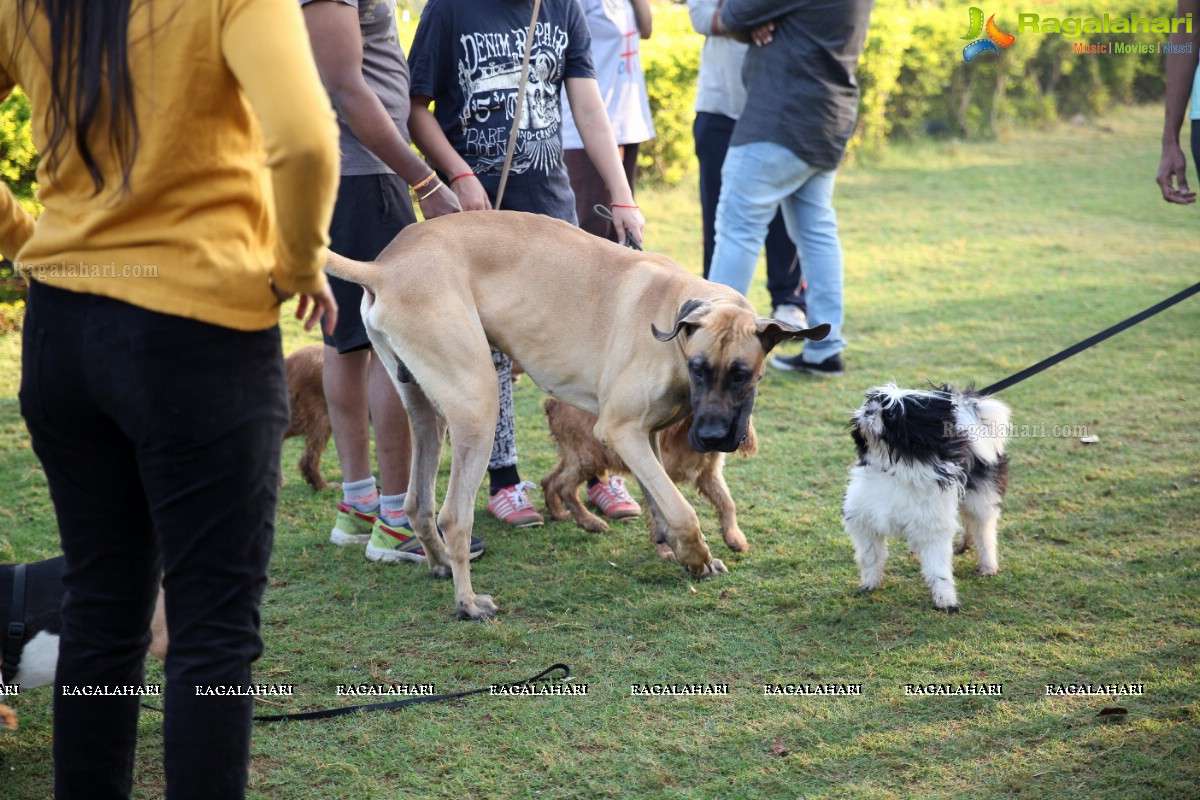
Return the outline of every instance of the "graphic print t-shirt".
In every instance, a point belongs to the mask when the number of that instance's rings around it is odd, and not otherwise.
[[[410,51],[411,95],[434,98],[434,114],[450,143],[467,162],[492,197],[498,186],[516,103],[522,61],[532,10],[532,0],[429,0],[424,10]],[[536,28],[518,134],[503,205],[508,209],[541,213],[574,222],[574,200],[562,159],[560,91],[566,78],[594,78],[589,31],[577,0],[543,0]]]

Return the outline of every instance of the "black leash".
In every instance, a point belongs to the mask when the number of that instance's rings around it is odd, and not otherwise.
[[[0,683],[12,683],[18,669],[21,658],[25,628],[24,622],[26,591],[26,564],[22,563],[14,566],[13,601],[10,613],[11,618],[7,626],[7,632],[3,662],[0,666]]]
[[[995,383],[979,391],[980,395],[992,395],[1004,390],[1065,360],[1151,317],[1193,295],[1200,291],[1200,282],[1143,311],[1092,336],[1068,348],[1009,377]]]
[[[492,684],[485,687],[451,693],[412,697],[401,700],[351,706],[322,710],[285,714],[253,716],[253,721],[260,722],[303,721],[333,718],[352,714],[395,709],[413,705],[443,701],[492,691],[493,687],[517,687],[550,678],[551,673],[558,672],[563,674],[554,679],[564,680],[570,677],[570,667],[561,663],[556,663],[537,674],[529,678],[504,684]],[[144,703],[143,707],[158,711],[162,709]]]

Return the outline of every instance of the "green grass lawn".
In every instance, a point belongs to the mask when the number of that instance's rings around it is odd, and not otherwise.
[[[730,575],[699,583],[657,559],[640,522],[624,523],[602,537],[559,522],[523,532],[503,528],[477,506],[476,531],[491,547],[473,569],[476,589],[496,596],[502,614],[488,623],[455,621],[451,586],[416,565],[382,566],[326,542],[336,495],[311,493],[296,474],[299,440],[288,442],[272,579],[263,607],[266,653],[257,665],[257,681],[296,684],[296,697],[261,711],[314,709],[351,702],[334,694],[338,683],[402,681],[452,691],[525,676],[563,660],[590,689],[587,697],[501,698],[482,696],[389,713],[256,728],[250,790],[255,798],[563,798],[1030,797],[1179,798],[1200,796],[1200,603],[1200,465],[1197,362],[1200,298],[1185,303],[1003,394],[1029,435],[1011,441],[1012,483],[1001,524],[999,577],[972,575],[973,553],[955,561],[962,614],[935,614],[917,566],[897,541],[884,587],[869,597],[854,596],[857,573],[838,510],[854,449],[844,426],[866,388],[885,382],[993,382],[1192,284],[1200,272],[1200,207],[1167,207],[1155,187],[1160,111],[1127,108],[1099,123],[1020,133],[998,142],[897,148],[844,169],[836,197],[846,255],[848,375],[827,381],[767,371],[755,416],[762,452],[753,460],[731,459],[726,473],[752,550],[735,556],[723,547],[709,506],[696,502],[714,552],[731,567]],[[0,345],[0,561],[35,560],[57,552],[51,505],[15,403],[19,343],[10,335]],[[0,794],[7,800],[51,795],[50,690],[20,695],[21,731],[0,736]],[[699,271],[699,213],[693,184],[641,194],[649,245]],[[553,462],[538,390],[526,378],[516,386],[522,476],[538,481]],[[155,797],[162,791],[160,717],[143,715],[136,796]],[[686,699],[630,697],[631,683],[729,683],[730,696]],[[862,683],[862,697],[764,698],[763,683]],[[1141,697],[1046,697],[1045,685],[1072,682],[1146,684]],[[905,683],[1002,683],[1002,697],[913,697]],[[751,297],[761,311],[770,310],[760,274]],[[1129,711],[1111,725],[1097,712],[1116,704]],[[288,322],[289,349],[313,339]],[[323,466],[336,479],[332,446]]]

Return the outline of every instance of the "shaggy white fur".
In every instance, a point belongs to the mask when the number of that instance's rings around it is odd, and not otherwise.
[[[919,559],[936,608],[947,611],[960,610],[951,566],[960,515],[964,526],[964,548],[977,541],[980,575],[994,575],[998,571],[997,530],[1001,501],[1007,487],[1007,459],[1003,453],[1009,429],[1010,408],[998,400],[947,386],[929,391],[903,390],[891,384],[868,391],[863,405],[851,418],[851,431],[859,453],[859,463],[852,468],[843,506],[843,524],[854,545],[856,562],[860,569],[860,591],[871,591],[881,586],[888,552],[886,537],[903,536]]]

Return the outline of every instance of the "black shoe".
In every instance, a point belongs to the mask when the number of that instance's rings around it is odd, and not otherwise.
[[[787,371],[796,371],[819,375],[836,376],[844,374],[845,366],[840,354],[836,354],[818,363],[811,363],[804,361],[801,353],[793,356],[773,356],[770,362],[772,367]]]

